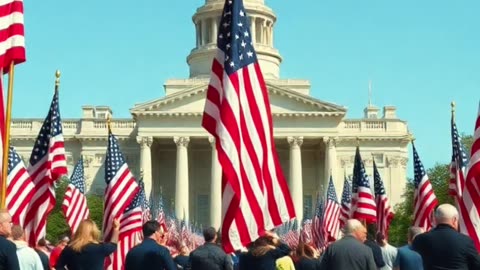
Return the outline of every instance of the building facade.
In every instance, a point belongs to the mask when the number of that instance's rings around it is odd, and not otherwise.
[[[308,80],[283,79],[279,76],[281,57],[273,42],[274,27],[276,16],[263,0],[243,0],[250,18],[251,29],[258,58],[268,87],[274,125],[274,135],[280,162],[290,188],[299,219],[312,216],[317,195],[326,189],[328,176],[333,176],[339,200],[342,192],[344,177],[352,175],[355,146],[359,144],[368,174],[372,176],[372,161],[375,160],[384,181],[386,190],[392,204],[399,203],[406,183],[407,149],[411,136],[408,131],[407,123],[397,118],[395,106],[385,106],[382,113],[379,108],[370,105],[365,108],[364,117],[360,119],[345,119],[347,108],[320,100],[310,95],[310,84]],[[177,217],[184,218],[199,224],[219,226],[221,221],[221,171],[212,139],[201,126],[201,121],[212,60],[216,47],[215,42],[224,0],[206,0],[205,4],[198,8],[192,19],[196,27],[196,45],[187,58],[190,70],[190,77],[186,79],[173,79],[165,81],[165,97],[134,105],[130,110],[132,118],[125,119],[111,118],[112,132],[119,138],[122,150],[133,173],[138,176],[142,173],[147,194],[151,194],[155,197],[162,195],[167,210],[174,210]],[[113,113],[108,106],[83,106],[81,119],[63,119],[64,136],[70,172],[80,156],[84,156],[85,176],[89,192],[102,194],[105,186],[103,165],[107,147],[107,117]],[[40,119],[14,119],[12,123],[12,144],[24,160],[28,160],[35,139],[44,120]]]

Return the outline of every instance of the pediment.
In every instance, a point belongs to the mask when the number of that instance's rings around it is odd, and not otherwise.
[[[267,84],[271,106],[272,113],[275,115],[294,114],[310,115],[329,116],[343,116],[346,112],[346,108],[338,105],[319,100],[310,96],[304,95],[292,90],[287,89],[274,85]],[[129,111],[134,115],[178,115],[191,114],[195,115],[202,114],[204,109],[206,89],[208,85],[198,85],[190,89],[186,90],[144,103],[138,104]]]

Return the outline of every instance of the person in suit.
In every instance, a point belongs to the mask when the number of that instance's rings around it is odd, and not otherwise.
[[[480,269],[480,260],[479,255],[471,238],[458,232],[458,226],[459,214],[457,210],[453,205],[447,204],[441,204],[435,211],[435,219],[437,226],[429,232],[417,236],[412,243],[412,249],[420,254],[423,260],[424,270],[454,269],[476,270]]]
[[[190,266],[192,270],[201,270],[205,269],[212,270],[233,270],[233,262],[230,256],[226,254],[220,246],[216,244],[217,238],[217,233],[216,229],[212,227],[209,227],[205,229],[204,228],[203,233],[205,243],[190,253]]]
[[[421,256],[417,252],[413,251],[411,246],[413,241],[417,235],[419,235],[425,231],[422,228],[413,226],[408,229],[407,238],[408,244],[398,249],[398,253],[395,261],[393,265],[393,270],[423,270],[423,262]]]
[[[127,254],[125,262],[125,270],[149,269],[170,270],[175,270],[177,269],[172,257],[170,254],[168,249],[160,244],[165,236],[163,230],[158,221],[151,220],[145,223],[142,228],[144,237],[144,241],[130,250]]]
[[[347,269],[352,270],[377,270],[372,251],[369,247],[363,244],[366,239],[367,233],[367,229],[363,226],[361,222],[355,219],[351,219],[346,222],[344,230],[345,237],[330,245],[325,252],[322,258],[320,269],[339,270],[343,270]]]
[[[10,237],[12,232],[12,217],[6,209],[2,209],[0,212],[0,270],[6,269],[11,270],[18,270],[20,269],[18,257],[16,251],[16,247],[14,243],[7,239],[7,237]]]

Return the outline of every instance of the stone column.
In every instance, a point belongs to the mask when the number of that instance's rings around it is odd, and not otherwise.
[[[197,21],[195,25],[196,29],[196,47],[199,48],[201,44],[201,32],[200,21]]]
[[[137,136],[137,141],[140,145],[140,169],[143,173],[143,180],[145,188],[145,193],[147,198],[149,198],[152,191],[152,172],[151,151],[151,147],[153,142],[153,138],[151,137]]]
[[[302,171],[301,150],[301,146],[303,142],[303,137],[288,137],[287,140],[290,145],[290,166],[289,185],[290,191],[295,208],[297,220],[301,222],[303,219],[303,184]]]
[[[256,19],[255,17],[251,17],[251,38],[253,43],[255,44],[257,42],[256,39],[256,25],[255,23]]]
[[[211,42],[209,43],[215,44],[217,40],[217,36],[218,26],[216,17],[213,17],[211,18],[212,22],[212,27],[211,34],[212,32]]]
[[[215,137],[209,137],[209,141],[211,145],[212,149],[211,173],[210,200],[210,225],[218,230],[221,225],[222,198],[221,194],[222,192],[222,173],[221,166],[218,160],[218,156],[215,144]]]
[[[208,38],[206,34],[207,34],[207,21],[206,19],[202,19],[201,21],[200,19],[201,25],[201,45],[206,45],[207,43]]]
[[[337,175],[336,173],[337,171],[337,166],[336,143],[336,138],[330,137],[324,137],[323,140],[325,144],[325,161],[324,180],[322,181],[323,189],[322,191],[325,193],[328,186],[328,182],[331,174],[335,183],[339,183],[339,179],[336,179]]]
[[[189,217],[189,192],[188,153],[187,149],[189,142],[189,137],[174,137],[174,141],[177,146],[176,173],[175,200],[175,213],[177,218],[181,219],[188,221]]]

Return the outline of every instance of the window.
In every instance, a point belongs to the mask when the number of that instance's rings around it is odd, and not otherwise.
[[[202,227],[208,226],[210,222],[209,217],[209,212],[210,212],[209,208],[210,204],[209,199],[209,195],[203,194],[199,194],[201,195],[197,195],[196,210],[196,216],[195,220],[191,220],[191,222],[195,223],[199,226],[204,226]]]
[[[313,204],[312,195],[304,195],[303,198],[303,203],[304,209],[303,213],[304,219],[310,219],[312,218],[313,210]]]

